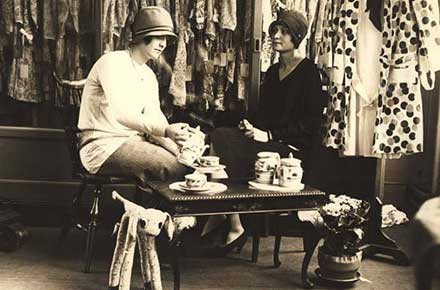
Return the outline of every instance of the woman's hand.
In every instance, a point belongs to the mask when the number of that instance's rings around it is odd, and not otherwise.
[[[179,146],[171,139],[167,137],[162,137],[151,135],[149,135],[149,137],[148,141],[152,142],[153,143],[162,147],[173,154],[173,155],[177,156],[179,152]]]
[[[176,143],[181,146],[189,139],[190,135],[189,128],[190,126],[186,123],[175,123],[167,126],[165,130],[165,137],[169,137],[171,139]]]
[[[248,121],[244,119],[239,123],[238,128],[243,131],[245,136],[260,142],[268,142],[269,140],[267,132],[266,132],[255,127]]]

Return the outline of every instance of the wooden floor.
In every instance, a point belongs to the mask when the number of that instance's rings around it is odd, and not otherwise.
[[[85,274],[81,272],[83,266],[81,257],[83,241],[83,235],[78,232],[71,233],[62,248],[56,248],[55,241],[59,231],[55,228],[30,228],[31,238],[20,250],[10,253],[0,253],[0,290],[102,290],[107,289],[108,271],[111,261],[114,239],[107,230],[99,232],[97,241],[98,245],[92,266],[93,273]],[[184,257],[182,265],[182,290],[189,289],[226,290],[273,289],[300,289],[300,271],[303,254],[301,240],[294,238],[285,238],[282,243],[281,254],[282,266],[277,269],[272,268],[272,251],[274,238],[262,238],[259,263],[254,264],[249,261],[251,246],[251,239],[247,243],[241,254],[232,254],[225,258],[212,259],[194,256]],[[357,290],[377,289],[386,290],[415,290],[412,268],[395,265],[382,261],[364,260],[361,268],[361,272],[363,280],[356,283],[353,288]],[[164,289],[172,289],[172,275],[169,267],[162,265],[162,277]],[[135,262],[132,285],[131,289],[140,289],[141,283],[139,268]],[[408,239],[405,226],[393,228],[393,232],[405,244]],[[310,267],[311,274],[314,278],[313,270],[317,267],[316,252]],[[317,285],[314,289],[333,289],[329,286]]]

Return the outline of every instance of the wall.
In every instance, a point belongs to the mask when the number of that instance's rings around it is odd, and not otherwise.
[[[70,162],[67,147],[65,143],[63,130],[19,127],[0,127],[0,198],[4,198],[9,200],[28,217],[27,220],[36,224],[60,224],[59,213],[66,212],[70,205],[72,196],[79,186],[79,181],[71,178]],[[114,188],[126,195],[133,194],[134,185],[119,185],[103,188],[103,209],[109,202],[110,191]],[[89,186],[84,196],[83,205],[84,209],[90,208],[93,187]],[[41,209],[45,211],[47,216],[41,216]],[[29,214],[28,209],[36,215]]]

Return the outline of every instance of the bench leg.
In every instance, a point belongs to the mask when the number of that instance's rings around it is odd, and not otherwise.
[[[86,242],[85,257],[85,261],[84,272],[89,274],[90,270],[91,262],[93,254],[96,231],[98,222],[99,212],[99,204],[101,192],[101,185],[97,185],[94,194],[94,198],[92,208],[90,212],[90,221],[88,226]]]
[[[87,181],[83,179],[78,190],[73,197],[72,206],[68,215],[66,216],[62,226],[60,235],[58,241],[58,245],[61,245],[65,240],[72,227],[76,227],[86,232],[86,229],[79,223],[80,217],[80,209],[82,198],[83,193],[87,186]]]

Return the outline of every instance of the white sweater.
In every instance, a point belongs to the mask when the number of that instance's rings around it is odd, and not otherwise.
[[[91,173],[96,173],[108,157],[113,153],[131,136],[144,133],[152,135],[163,136],[168,122],[160,108],[158,84],[155,74],[146,64],[139,65],[132,58],[127,50],[110,52],[102,56],[93,66],[87,78],[82,97],[78,126],[81,131],[81,144],[80,157],[83,165]]]

